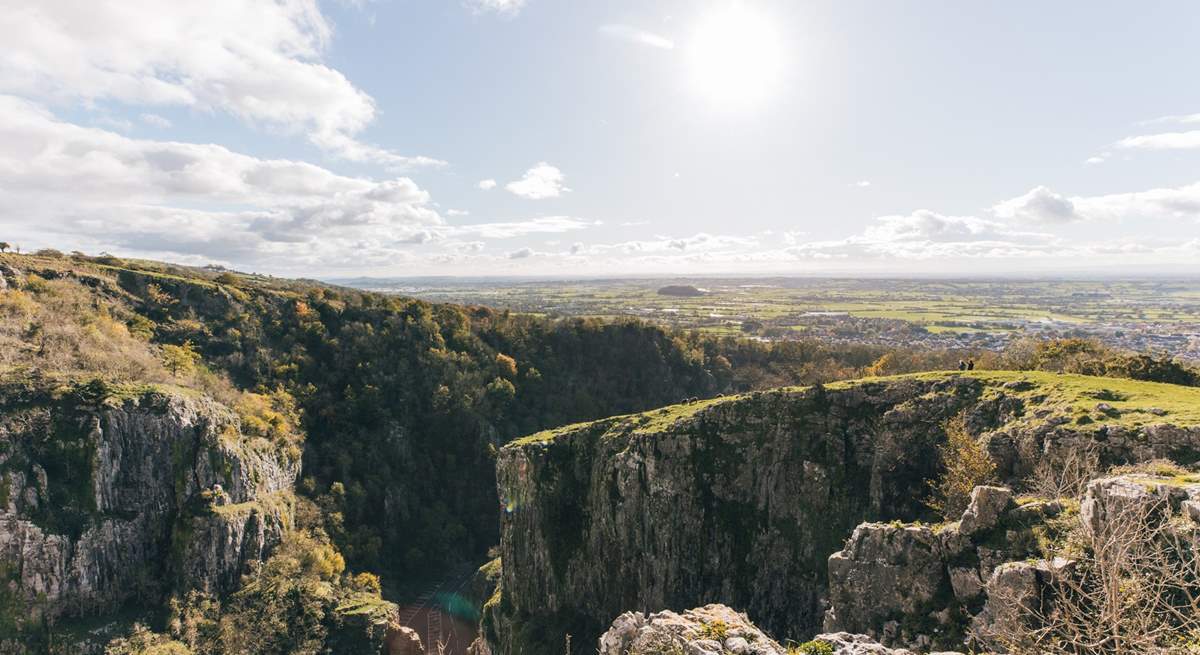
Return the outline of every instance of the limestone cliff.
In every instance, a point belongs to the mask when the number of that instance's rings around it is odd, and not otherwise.
[[[1104,463],[1164,457],[1193,462],[1200,451],[1200,420],[1195,416],[1200,390],[1075,376],[975,372],[971,374],[930,374],[756,394],[700,402],[533,435],[503,448],[498,459],[498,484],[502,505],[502,593],[485,616],[484,632],[494,651],[506,653],[559,650],[565,633],[586,644],[625,610],[647,612],[719,602],[738,608],[778,638],[804,639],[818,631],[829,600],[827,562],[862,521],[913,520],[926,513],[927,481],[939,474],[935,447],[945,439],[943,423],[961,413],[973,433],[982,436],[1003,480],[1022,480],[1040,459],[1054,458],[1082,444],[1095,444]],[[952,589],[948,581],[930,593],[943,595]],[[915,551],[925,535],[913,533]]]
[[[237,416],[225,406],[191,392],[161,388],[65,383],[36,378],[6,383],[0,391],[0,571],[4,572],[8,607],[0,609],[2,627],[12,630],[116,612],[124,606],[145,606],[190,589],[221,593],[231,591],[248,562],[262,559],[291,520],[293,487],[300,465],[265,440],[242,437]]]

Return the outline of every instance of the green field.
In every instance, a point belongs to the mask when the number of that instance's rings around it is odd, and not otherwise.
[[[674,279],[566,281],[462,280],[359,281],[356,285],[441,301],[481,305],[552,316],[637,317],[674,326],[717,334],[760,333],[774,328],[773,337],[802,334],[814,327],[856,319],[904,322],[924,329],[928,334],[948,337],[1046,330],[1151,330],[1163,334],[1200,334],[1200,280],[1062,281],[1014,281],[859,279],[732,279],[693,278]],[[670,285],[692,285],[705,291],[703,295],[688,297],[661,295],[658,289]]]

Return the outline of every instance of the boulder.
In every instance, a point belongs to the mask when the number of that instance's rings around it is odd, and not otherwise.
[[[825,618],[825,630],[829,632],[844,631],[881,637],[880,627],[889,621],[911,617],[925,617],[936,598],[950,590],[951,584],[944,564],[941,540],[930,528],[922,526],[895,526],[886,524],[866,523],[857,527],[843,549],[829,557],[830,609]],[[885,635],[884,643],[891,643]]]
[[[1097,479],[1089,483],[1083,500],[1080,507],[1081,520],[1086,528],[1094,533],[1101,533],[1123,517],[1138,516],[1151,517],[1169,510],[1170,504],[1169,498],[1163,498],[1153,491],[1154,485],[1144,480],[1145,476],[1131,475],[1123,475]]]
[[[1002,516],[1012,503],[1012,491],[1008,488],[992,486],[977,486],[972,491],[968,507],[962,514],[959,525],[959,529],[962,534],[969,536],[992,529],[998,525]]]
[[[689,655],[785,655],[787,651],[749,621],[747,617],[724,605],[711,604],[706,606],[685,611],[681,614],[666,610],[648,615],[634,612],[626,612],[617,617],[598,641],[598,655],[633,655],[645,653],[681,653]]]
[[[1013,646],[1012,640],[1024,632],[1035,614],[1041,607],[1043,587],[1049,569],[1046,563],[1010,562],[996,567],[986,585],[987,600],[982,611],[972,620],[971,629],[973,637],[986,647],[1002,651]]]

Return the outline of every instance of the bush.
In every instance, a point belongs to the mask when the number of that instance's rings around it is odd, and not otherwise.
[[[718,619],[703,625],[699,631],[701,638],[715,640],[721,642],[725,640],[728,634],[728,625],[722,620]]]
[[[200,355],[190,341],[186,341],[181,345],[163,345],[161,349],[161,355],[164,366],[174,375],[189,374],[195,371],[200,359]]]
[[[946,423],[944,427],[947,440],[938,450],[940,462],[944,472],[939,480],[932,482],[933,494],[926,503],[946,520],[956,520],[968,506],[972,490],[977,486],[986,484],[993,478],[995,466],[982,444],[971,435],[966,426],[965,418],[960,414]]]
[[[192,655],[193,651],[183,644],[160,634],[154,633],[143,625],[137,623],[128,638],[120,638],[111,642],[105,650],[105,655]]]
[[[821,640],[813,640],[794,645],[788,647],[788,655],[834,655],[834,650],[831,643]]]

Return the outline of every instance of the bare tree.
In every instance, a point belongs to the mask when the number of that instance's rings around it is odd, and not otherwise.
[[[1100,451],[1096,444],[1090,443],[1084,445],[1064,449],[1064,454],[1057,456],[1044,456],[1039,459],[1026,483],[1027,490],[1037,497],[1050,499],[1075,498],[1082,496],[1088,483],[1100,473]]]
[[[1020,620],[1010,620],[994,627],[998,640],[1010,653],[1055,655],[1134,654],[1158,655],[1200,652],[1200,559],[1197,555],[1197,535],[1194,527],[1172,517],[1167,500],[1146,500],[1109,504],[1102,520],[1091,526],[1080,523],[1065,554],[1073,555],[1073,565],[1051,568],[1050,579],[1040,588],[1040,598],[1012,603],[1003,598],[990,599],[1025,614]]]

